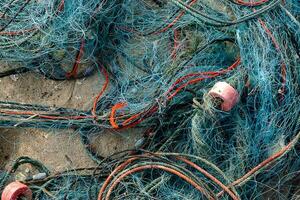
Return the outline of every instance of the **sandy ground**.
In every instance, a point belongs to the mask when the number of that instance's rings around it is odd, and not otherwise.
[[[71,130],[56,130],[22,129],[0,129],[0,169],[6,169],[11,165],[12,161],[21,156],[28,156],[41,161],[53,171],[59,171],[79,167],[93,166],[95,164],[87,155],[78,135]],[[82,80],[70,81],[54,81],[46,79],[37,74],[28,73],[23,75],[7,77],[0,79],[0,100],[16,101],[18,102],[40,104],[59,107],[64,107],[84,109],[88,109],[92,107],[93,98],[99,91],[105,79],[96,75]],[[134,147],[135,142],[140,138],[141,130],[130,130],[130,132],[104,132],[95,135],[93,139],[93,146],[101,156],[106,156],[115,152]]]

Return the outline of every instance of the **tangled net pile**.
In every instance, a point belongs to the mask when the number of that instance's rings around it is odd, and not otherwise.
[[[103,129],[129,129],[133,127],[144,127],[145,133],[134,149],[119,153],[103,159],[87,147],[87,151],[97,163],[97,167],[77,169],[53,174],[40,162],[27,157],[20,158],[12,166],[11,170],[0,174],[0,191],[7,185],[20,165],[30,163],[47,176],[40,180],[26,180],[36,199],[220,199],[261,199],[265,197],[280,199],[295,199],[299,188],[296,183],[299,177],[300,159],[298,155],[300,131],[300,2],[293,0],[261,0],[257,1],[229,0],[141,0],[92,1],[84,0],[47,0],[34,1],[2,0],[0,4],[0,60],[8,66],[8,70],[0,72],[0,77],[31,71],[41,73],[48,78],[61,80],[85,77],[97,72],[105,80],[90,110],[79,110],[9,102],[0,102],[0,127],[29,127],[51,129],[72,128],[80,134],[84,143],[89,143],[89,135]],[[224,81],[235,87],[239,94],[239,102],[231,111],[221,111],[220,103],[207,94],[217,81]]]

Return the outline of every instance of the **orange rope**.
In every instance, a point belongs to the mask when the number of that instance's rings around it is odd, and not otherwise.
[[[118,129],[119,127],[115,120],[116,120],[115,117],[116,111],[126,106],[128,104],[124,102],[120,102],[116,104],[112,107],[111,111],[110,120],[110,124],[111,124],[113,128]]]
[[[261,169],[267,166],[277,159],[284,155],[295,143],[297,140],[299,136],[297,135],[295,139],[294,139],[287,145],[279,151],[268,158],[259,164],[255,167],[253,168],[248,172],[240,178],[230,184],[228,187],[230,187],[241,184],[243,182],[247,179],[252,175],[259,171]],[[223,195],[224,191],[222,191],[216,195],[219,197]]]
[[[115,174],[119,171],[124,169],[127,165],[134,161],[138,159],[138,157],[133,157],[135,158],[131,158],[126,161],[114,169],[111,173],[107,178],[103,184],[99,192],[98,199],[99,200],[101,200],[104,192],[109,183],[112,179]]]
[[[105,200],[109,200],[110,198],[110,196],[114,188],[127,176],[134,173],[148,169],[160,169],[176,175],[184,180],[193,186],[199,191],[205,195],[208,199],[214,199],[213,197],[207,194],[204,188],[203,188],[194,181],[188,177],[178,171],[171,168],[156,164],[152,164],[154,165],[148,165],[137,167],[133,169],[129,170],[123,174],[113,182],[108,191],[106,195]],[[98,200],[101,200],[101,198],[99,199],[98,197]]]
[[[256,2],[252,2],[251,0],[251,2],[247,2],[240,0],[236,0],[236,4],[237,3],[241,5],[250,6],[258,6],[268,2],[270,0],[261,0]]]
[[[185,158],[181,157],[176,157],[177,159],[182,161],[196,169],[208,178],[214,182],[218,185],[225,191],[227,192],[230,197],[235,200],[239,200],[239,197],[234,194],[231,190],[215,177],[209,173],[205,170],[200,167],[194,163],[190,161]]]
[[[73,66],[72,71],[67,73],[66,76],[68,78],[76,78],[78,72],[78,68],[80,63],[80,61],[83,55],[84,51],[85,40],[82,37],[81,39],[81,43],[80,48],[76,56],[75,62]]]
[[[97,117],[96,111],[97,107],[97,104],[99,100],[106,90],[108,86],[109,82],[109,78],[108,73],[104,67],[102,67],[102,70],[105,77],[105,82],[101,90],[97,96],[95,98],[93,105],[92,112],[92,114],[96,120]]]
[[[156,34],[164,32],[173,27],[181,18],[182,17],[184,16],[185,12],[186,11],[181,11],[179,15],[169,24],[164,28],[154,33]],[[191,6],[198,0],[193,0],[187,5]]]
[[[168,91],[167,94],[172,90],[174,89],[177,84],[190,77],[195,76],[203,76],[205,77],[196,78],[189,81],[185,83],[180,86],[171,94],[166,98],[169,100],[170,100],[179,92],[186,87],[191,84],[194,84],[199,82],[205,79],[209,78],[213,78],[226,73],[236,68],[240,63],[240,59],[237,59],[231,66],[226,69],[218,71],[206,72],[195,73],[186,75],[182,77],[175,81],[174,85],[173,83],[172,85]]]

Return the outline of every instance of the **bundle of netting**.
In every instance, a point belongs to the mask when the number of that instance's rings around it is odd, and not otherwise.
[[[93,127],[121,129],[138,125],[147,126],[155,125],[158,118],[162,119],[164,111],[171,101],[175,104],[182,99],[175,96],[182,92],[186,94],[185,89],[189,83],[203,85],[199,83],[205,79],[210,80],[224,75],[234,69],[239,62],[238,57],[238,51],[233,33],[211,27],[204,27],[190,20],[190,16],[184,15],[178,7],[171,3],[165,4],[162,8],[154,3],[148,6],[148,1],[138,5],[135,1],[127,1],[122,4],[122,9],[125,14],[124,18],[113,22],[116,34],[126,38],[121,41],[116,39],[110,48],[116,52],[114,58],[107,62],[99,64],[97,70],[101,79],[105,79],[105,83],[99,89],[99,95],[95,97],[95,101],[91,110],[84,111],[33,105],[27,105],[14,102],[1,102],[2,126],[56,128],[75,127],[80,128]],[[196,73],[203,70],[204,74],[185,75]],[[187,90],[189,95],[193,95],[193,91]],[[168,18],[168,23],[164,22],[163,18]],[[156,27],[149,25],[157,22]],[[229,49],[225,52],[221,52],[225,48]],[[180,19],[182,23],[175,23]],[[209,71],[207,75],[205,71]]]
[[[295,182],[299,168],[299,159],[295,151],[299,136],[299,56],[299,4],[292,1],[282,4],[278,1],[242,2],[225,1],[228,12],[222,13],[216,10],[223,6],[213,5],[209,16],[205,14],[207,2],[199,2],[192,6],[180,1],[172,1],[187,13],[177,25],[173,20],[160,31],[154,28],[152,34],[141,25],[130,29],[129,33],[142,37],[143,42],[134,40],[125,46],[129,53],[138,50],[136,57],[125,52],[120,60],[116,61],[114,74],[122,73],[115,78],[120,85],[116,96],[121,99],[115,108],[130,111],[134,113],[130,120],[135,120],[156,112],[161,114],[157,120],[146,125],[156,127],[160,123],[156,135],[147,148],[156,151],[182,152],[198,156],[209,163],[213,163],[214,167],[205,170],[219,169],[219,171],[208,171],[218,180],[229,188],[237,191],[234,198],[251,199],[261,198],[268,195],[290,200],[295,192]],[[103,196],[119,194],[142,197],[147,199],[156,198],[195,198],[199,195],[168,173],[156,173],[152,170],[163,169],[150,161],[147,166],[134,165],[112,181],[112,188],[116,187],[118,183],[122,183],[121,191],[112,193],[111,187]],[[225,110],[221,107],[224,99],[214,99],[209,94],[210,89],[219,81],[226,82],[235,88],[239,95],[239,103],[231,110]],[[224,194],[218,187],[210,186],[199,192],[217,198]],[[153,179],[156,188],[152,191],[154,195],[147,193],[148,183]],[[152,169],[139,176],[128,176],[132,173]],[[126,70],[131,66],[146,76]],[[119,70],[120,63],[126,63],[123,71]],[[113,128],[121,127],[113,120]],[[170,3],[161,6],[167,9]],[[200,167],[204,165],[194,160]],[[124,179],[126,173],[130,180]],[[137,43],[143,47],[132,45]],[[236,19],[230,20],[234,15]],[[122,125],[129,121],[125,120]]]
[[[178,104],[173,105],[170,109],[170,121],[164,125],[158,141],[160,141],[160,150],[182,152],[199,156],[204,159],[215,164],[231,182],[230,186],[235,186],[242,199],[259,199],[267,196],[282,199],[292,199],[296,189],[296,182],[299,170],[299,158],[296,153],[299,136],[299,107],[298,103],[300,98],[299,81],[300,64],[299,55],[300,34],[299,13],[299,3],[287,0],[286,4],[277,2],[277,7],[263,15],[228,29],[235,32],[235,39],[240,53],[240,62],[236,69],[220,80],[228,83],[236,89],[239,95],[239,101],[235,107],[229,111],[223,106],[227,99],[222,96],[218,98],[212,98],[209,92],[217,80],[208,83],[198,84],[189,88],[196,91],[196,95],[189,97],[194,109],[177,111]],[[233,15],[237,18],[242,18],[247,15],[252,15],[262,9],[276,3],[276,1],[248,2],[237,1],[229,4]],[[176,1],[196,18],[202,20],[200,11],[193,8],[185,7],[182,2]],[[231,24],[219,21],[218,24],[214,20],[208,23],[214,26],[226,26]],[[162,137],[166,139],[161,145]],[[219,174],[213,174],[217,179]],[[176,131],[171,127],[176,126]],[[157,143],[153,142],[157,148]],[[216,194],[220,194],[217,189]]]
[[[41,1],[29,0],[23,1],[5,0],[0,2],[0,57],[2,65],[7,65],[9,70],[2,71],[0,75],[4,76],[13,72],[18,73],[33,70],[38,71],[50,78],[55,79],[59,79],[78,78],[90,75],[94,70],[99,62],[105,62],[112,53],[110,48],[113,37],[113,23],[122,13],[122,9],[119,9],[122,4],[122,1],[87,1],[83,0],[69,1],[61,0]]]

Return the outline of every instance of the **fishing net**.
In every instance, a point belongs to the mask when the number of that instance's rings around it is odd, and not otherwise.
[[[21,157],[11,164],[11,168],[1,173],[0,186],[1,190],[10,182],[17,179],[19,167],[31,165],[35,174],[42,174],[43,178],[33,178],[29,176],[21,181],[30,186],[35,199],[227,199],[297,199],[299,164],[298,148],[300,114],[300,77],[300,2],[291,0],[282,1],[276,0],[246,1],[239,0],[205,1],[160,0],[94,1],[77,0],[73,1],[12,1],[0,2],[0,60],[6,66],[0,75],[2,77],[31,71],[39,76],[58,81],[96,77],[99,82],[88,87],[98,90],[96,95],[85,97],[91,100],[90,107],[49,106],[44,104],[21,101],[0,100],[0,126],[6,128],[37,128],[48,130],[69,129],[79,136],[86,152],[95,163],[92,167],[73,168],[65,171],[53,172],[39,161],[29,157]],[[101,156],[92,145],[92,137],[103,134],[108,130],[117,131],[130,131],[138,127],[141,136],[132,148],[109,156]],[[222,107],[224,99],[214,98],[209,94],[214,85],[220,82],[225,82],[234,88],[238,95],[237,104],[227,111]]]

